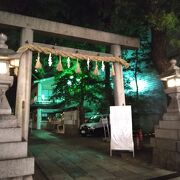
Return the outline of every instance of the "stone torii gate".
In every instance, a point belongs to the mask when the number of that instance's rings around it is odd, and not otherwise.
[[[131,49],[135,49],[139,47],[139,39],[115,34],[96,30],[65,24],[26,16],[0,11],[0,24],[5,25],[12,27],[21,28],[21,41],[20,46],[24,45],[26,42],[33,43],[33,36],[34,32],[38,31],[39,32],[43,32],[64,37],[70,37],[79,40],[83,40],[91,42],[105,44],[110,45],[111,51],[109,55],[114,56],[121,56],[121,47],[123,47]],[[22,128],[22,136],[26,141],[28,138],[28,126],[29,122],[30,100],[31,89],[32,61],[32,51],[28,51],[21,56],[19,71],[17,88],[16,111],[16,115],[18,119],[19,124]],[[114,65],[115,70],[114,85],[114,92],[115,104],[116,106],[121,105],[125,105],[125,101],[124,88],[122,67],[120,64],[115,62]],[[91,52],[86,51],[90,54]],[[82,50],[78,50],[79,52]]]

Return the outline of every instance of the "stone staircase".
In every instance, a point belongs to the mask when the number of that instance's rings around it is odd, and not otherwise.
[[[180,113],[178,112],[168,112],[164,114],[163,118],[164,119],[159,121],[159,125],[155,127],[155,137],[151,139],[151,144],[153,147],[153,163],[160,166],[160,167],[165,168],[171,170],[180,170]]]
[[[13,115],[1,115],[0,113],[0,179],[5,180],[32,180],[32,176],[34,173],[34,158],[32,157],[28,157],[27,151],[27,142],[22,140],[22,131],[20,127],[18,127],[16,117]]]

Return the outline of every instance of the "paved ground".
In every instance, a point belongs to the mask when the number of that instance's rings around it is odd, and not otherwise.
[[[109,156],[109,143],[103,142],[101,138],[85,137],[69,137],[58,135],[45,131],[33,131],[29,141],[29,147],[30,153],[32,153],[36,160],[36,169],[34,179],[37,180],[93,180],[97,179],[98,180],[129,180],[160,179],[180,179],[180,177],[178,173],[165,170],[155,167],[151,164],[152,154],[152,148],[144,148],[142,150],[135,152],[135,158],[132,158],[132,153],[128,152],[114,152],[112,157]]]

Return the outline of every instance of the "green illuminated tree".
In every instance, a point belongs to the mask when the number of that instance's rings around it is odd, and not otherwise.
[[[180,16],[179,11],[180,13],[180,1],[176,0],[169,1],[165,0],[135,0],[137,1],[126,0],[122,1],[118,0],[114,0],[115,4],[114,9],[112,16],[112,26],[116,32],[124,33],[124,32],[128,35],[136,35],[140,36],[141,33],[150,29],[151,33],[152,40],[151,47],[152,52],[151,53],[152,60],[158,72],[161,73],[166,69],[167,65],[167,46],[172,40],[172,32],[171,34],[168,32],[178,31],[180,26],[179,22]],[[178,41],[173,40],[177,47]]]
[[[102,105],[104,101],[104,97],[105,87],[103,77],[94,75],[93,72],[94,66],[91,62],[90,70],[87,69],[87,66],[86,61],[81,61],[79,62],[81,67],[81,73],[76,73],[76,61],[72,61],[71,64],[71,68],[67,68],[65,64],[66,59],[64,57],[63,61],[64,67],[65,67],[63,72],[58,73],[55,77],[56,81],[54,91],[52,98],[57,98],[61,100],[61,106],[66,108],[71,107],[79,107],[80,113],[80,119],[82,123],[84,120],[84,114],[85,110],[86,112],[90,110],[94,112],[102,111],[101,105]],[[94,111],[92,108],[90,109],[90,107],[94,107]]]
[[[146,7],[148,13],[146,18],[151,28],[152,34],[152,59],[157,68],[158,72],[163,72],[167,67],[166,63],[167,57],[167,45],[169,44],[170,40],[169,32],[176,30],[179,26],[177,9],[176,8],[180,6],[180,5],[179,1],[171,1],[159,0],[157,1],[148,1],[145,3]]]

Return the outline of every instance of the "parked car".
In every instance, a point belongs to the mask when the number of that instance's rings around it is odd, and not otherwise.
[[[83,136],[103,136],[104,134],[104,130],[103,125],[101,121],[101,118],[106,117],[102,115],[96,115],[94,116],[93,116],[87,120],[87,122],[82,124],[80,127],[80,134]],[[108,119],[107,120],[108,122]]]

